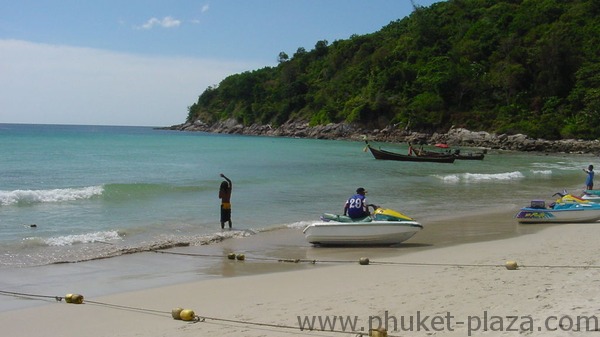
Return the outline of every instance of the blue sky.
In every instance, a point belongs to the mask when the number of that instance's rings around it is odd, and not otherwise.
[[[392,21],[409,15],[413,8],[410,0],[168,0],[0,0],[0,123],[79,124],[165,126],[185,122],[187,109],[208,86],[213,86],[229,75],[276,64],[278,53],[283,51],[291,55],[301,46],[310,51],[318,40],[334,41],[348,38],[353,34],[367,34],[378,30]],[[437,0],[413,0],[418,5],[429,6]]]

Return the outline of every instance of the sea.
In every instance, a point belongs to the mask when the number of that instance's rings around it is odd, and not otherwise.
[[[376,160],[366,151],[364,142],[218,134],[175,131],[149,127],[63,125],[0,124],[0,274],[8,275],[10,271],[34,271],[41,266],[53,268],[66,264],[75,264],[178,247],[210,246],[226,240],[245,240],[282,231],[300,233],[305,226],[318,220],[322,212],[341,213],[346,199],[359,187],[366,187],[368,202],[399,211],[414,218],[427,228],[429,222],[460,216],[493,217],[496,213],[528,205],[531,200],[552,200],[554,193],[565,190],[581,193],[587,175],[581,170],[598,160],[592,155],[531,153],[489,150],[482,161],[456,161],[452,164],[405,162]],[[218,193],[222,173],[232,180],[232,229],[220,229],[220,204]],[[377,147],[407,153],[407,143],[372,143]],[[0,287],[19,290],[13,279],[2,281],[0,277]],[[463,153],[483,150],[462,148]]]

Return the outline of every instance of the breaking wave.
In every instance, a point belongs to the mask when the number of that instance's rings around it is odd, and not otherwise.
[[[120,234],[116,231],[106,231],[102,232],[97,232],[84,234],[74,235],[61,236],[48,238],[42,241],[49,246],[66,246],[75,244],[80,243],[94,243],[98,242],[103,243],[108,243],[109,241],[120,240],[121,238]]]
[[[41,190],[24,190],[0,191],[0,206],[17,205],[29,205],[43,203],[56,203],[90,199],[96,197],[101,197],[105,200],[110,201],[121,201],[125,199],[148,197],[171,193],[178,193],[193,192],[203,188],[198,186],[179,186],[164,184],[130,183],[128,184],[109,184],[76,188],[53,189]]]
[[[525,178],[525,177],[522,173],[518,171],[501,173],[491,174],[478,174],[472,173],[452,174],[443,176],[437,175],[435,176],[446,183],[473,182],[502,181],[506,181],[519,180]]]
[[[128,234],[117,231],[110,231],[94,232],[82,234],[58,236],[49,238],[33,237],[26,238],[16,244],[5,246],[2,254],[12,258],[6,259],[0,259],[0,266],[28,266],[73,263],[118,257],[124,255],[163,250],[178,247],[197,246],[215,244],[229,239],[249,237],[261,232],[262,230],[244,229],[246,230],[235,230],[201,235],[187,236],[163,235],[142,241],[129,241],[124,239]]]
[[[24,205],[42,203],[55,203],[88,199],[93,198],[91,197],[102,195],[104,188],[103,186],[88,186],[90,187],[58,189],[40,190],[24,190],[0,191],[0,206],[13,205]]]
[[[552,170],[531,170],[532,173],[538,175],[544,176],[548,176],[552,175]]]

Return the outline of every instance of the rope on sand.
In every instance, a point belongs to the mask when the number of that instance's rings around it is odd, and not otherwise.
[[[293,329],[301,333],[308,333],[312,332],[354,334],[357,336],[377,336],[398,337],[379,331],[360,332],[329,329],[324,330],[320,329],[306,329],[300,326],[294,326],[268,323],[247,321],[224,318],[196,315],[193,310],[176,308],[171,311],[171,316],[176,319],[193,323],[204,322],[208,320],[229,323],[235,323],[247,326],[268,327],[278,329]],[[520,267],[531,268],[540,268],[551,269],[555,268],[584,269],[600,269],[600,265],[532,265],[518,266],[515,261],[507,261],[505,265],[489,264],[434,263],[420,262],[391,262],[385,261],[373,262],[366,258],[361,258],[358,262],[362,265],[374,264],[398,266],[426,266],[490,268],[491,267],[504,267],[510,270],[515,270]],[[58,302],[65,300],[66,303],[79,304],[87,304],[107,307],[112,309],[125,310],[136,312],[163,316],[164,315],[169,315],[169,312],[130,306],[112,304],[108,303],[86,300],[84,301],[83,296],[78,294],[68,294],[64,297],[60,296],[42,295],[0,290],[0,295],[19,297],[33,299],[53,299]],[[263,258],[252,258],[251,260],[267,261],[288,262],[298,263],[303,262],[308,262],[314,264],[318,262],[323,263],[356,263],[356,261],[342,260],[313,260],[291,259]],[[218,258],[224,258],[220,255],[195,254],[187,253],[179,253],[160,251],[156,250],[157,253]],[[233,254],[234,258],[241,260],[239,256],[244,254]],[[227,258],[231,259],[231,253]]]
[[[234,323],[248,326],[267,327],[279,329],[289,329],[298,330],[302,333],[318,332],[333,333],[354,334],[357,336],[376,336],[399,337],[388,334],[382,330],[375,330],[366,334],[363,332],[349,331],[330,329],[307,329],[296,326],[259,322],[232,319],[216,317],[196,315],[193,310],[176,308],[170,312],[145,308],[114,304],[103,302],[87,300],[83,301],[83,296],[76,294],[69,294],[64,297],[58,296],[42,295],[26,293],[6,291],[0,290],[0,295],[4,295],[27,298],[40,299],[54,299],[59,302],[72,296],[78,296],[82,300],[76,302],[66,301],[66,303],[87,304],[106,307],[111,309],[124,310],[148,314],[163,316],[171,316],[177,320],[187,321],[190,323],[195,323],[204,322],[208,320],[217,322]],[[384,333],[379,335],[376,333]]]
[[[551,269],[555,268],[560,269],[600,269],[600,265],[532,265],[527,264],[517,266],[515,261],[507,261],[504,265],[498,264],[471,264],[449,263],[437,263],[415,262],[370,262],[372,263],[384,265],[398,265],[421,266],[435,266],[458,267],[505,267],[506,269],[535,268],[540,268]]]
[[[268,327],[280,329],[287,329],[300,330],[300,332],[308,333],[312,332],[331,333],[354,334],[358,337],[363,336],[378,336],[397,337],[401,337],[399,336],[391,335],[386,333],[388,332],[383,329],[375,329],[367,333],[363,332],[354,331],[350,331],[331,329],[305,329],[295,326],[276,324],[245,321],[222,318],[204,316],[200,317],[202,322],[209,320],[230,323],[234,323],[246,325],[250,325],[264,327]]]
[[[0,295],[1,295],[26,298],[37,299],[53,299],[59,302],[63,300],[63,297],[57,296],[52,296],[40,295],[24,293],[16,292],[4,291],[0,290]]]
[[[340,263],[349,262],[351,261],[324,261],[301,259],[293,259],[271,258],[266,257],[258,258],[260,257],[255,257],[251,260],[264,261],[286,262],[293,263],[308,263],[315,264],[319,262]],[[205,254],[187,253],[173,252],[158,250],[154,250],[155,253],[167,254],[176,255],[198,257],[223,258],[223,255],[213,254]],[[244,260],[248,258],[241,258],[241,254],[236,254],[232,253],[227,256],[227,258],[232,260],[237,258],[239,260]]]
[[[600,265],[537,265],[533,264],[529,265],[519,265],[514,261],[508,261],[504,264],[478,264],[456,263],[441,263],[419,262],[403,262],[381,261],[373,261],[363,257],[357,261],[362,265],[374,264],[379,265],[417,266],[429,267],[427,266],[452,267],[483,267],[487,268],[494,267],[502,267],[511,270],[526,268],[539,268],[582,269],[600,269]],[[314,264],[321,263],[344,264],[355,264],[357,260],[330,260],[278,258],[260,257],[247,257],[243,254],[230,253],[225,257],[231,260],[237,259],[249,261],[268,261],[286,263],[305,263]],[[157,253],[198,257],[206,257],[222,259],[225,256],[217,254],[207,254],[185,253],[173,252],[158,250],[153,251]]]
[[[377,329],[367,333],[354,331],[350,331],[331,329],[307,329],[296,326],[269,323],[238,320],[223,318],[204,316],[195,315],[192,323],[211,321],[230,323],[238,324],[246,326],[269,327],[269,328],[299,330],[295,333],[297,334],[298,332],[307,334],[312,332],[329,333],[353,334],[357,337],[366,336],[376,336],[397,337],[401,336],[390,335],[383,329]]]

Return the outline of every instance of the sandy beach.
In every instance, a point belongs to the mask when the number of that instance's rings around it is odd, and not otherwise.
[[[246,261],[224,260],[221,264],[221,277],[96,297],[85,294],[84,304],[70,304],[52,299],[34,300],[42,303],[32,307],[0,312],[0,323],[6,336],[126,336],[355,336],[361,333],[367,335],[370,328],[385,327],[389,336],[481,336],[548,336],[568,336],[597,329],[600,309],[596,302],[600,277],[600,246],[592,238],[600,236],[600,226],[596,224],[567,224],[554,226],[520,227],[530,233],[498,240],[448,245],[401,251],[390,249],[371,250],[367,249],[323,250],[300,244],[294,248],[301,257],[316,257],[317,263],[291,263],[251,259],[250,240],[229,241],[227,250],[248,253]],[[193,310],[198,320],[184,321],[172,319],[171,310],[178,307]],[[519,266],[518,270],[507,270],[506,261],[515,261]],[[357,257],[369,257],[369,265],[360,265]],[[293,237],[279,247],[295,246]],[[191,257],[174,255],[178,264]],[[274,256],[283,253],[274,249]],[[249,271],[263,268],[260,273]],[[145,261],[158,258],[159,254]]]

